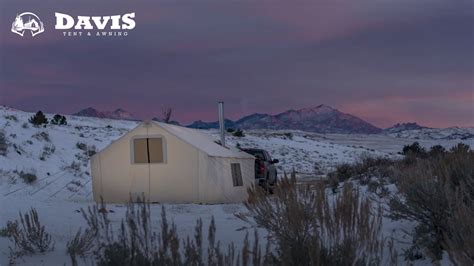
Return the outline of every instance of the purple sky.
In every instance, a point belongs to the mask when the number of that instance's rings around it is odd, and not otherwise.
[[[163,107],[173,107],[176,119],[184,123],[199,119],[216,120],[217,100],[226,101],[226,115],[233,119],[254,112],[272,113],[326,104],[360,117],[380,127],[385,127],[397,122],[415,121],[428,126],[474,126],[474,2],[469,0],[360,0],[232,0],[81,1],[77,4],[64,4],[57,1],[0,1],[0,104],[25,110],[70,113],[89,106],[105,110],[121,107],[142,118],[159,116]],[[63,37],[62,32],[54,29],[54,11],[75,15],[113,15],[136,12],[136,28],[123,38],[84,38]],[[21,37],[9,31],[16,14],[26,11],[35,12],[45,23],[45,32],[34,37]]]

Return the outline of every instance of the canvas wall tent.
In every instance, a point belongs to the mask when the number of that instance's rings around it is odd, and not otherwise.
[[[142,123],[114,142],[93,156],[91,160],[94,199],[98,202],[102,199],[108,203],[123,203],[144,195],[149,202],[172,203],[219,203],[242,202],[247,198],[247,188],[255,183],[254,168],[254,157],[235,148],[224,147],[216,143],[210,136],[193,129],[153,121]]]

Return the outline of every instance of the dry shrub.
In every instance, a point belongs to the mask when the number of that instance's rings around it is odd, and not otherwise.
[[[450,232],[444,232],[444,236],[445,242],[443,246],[447,251],[452,259],[452,261],[460,265],[474,265],[474,231],[473,227],[474,223],[474,204],[472,195],[467,195],[472,192],[473,184],[471,179],[471,189],[470,193],[466,187],[462,187],[457,190],[453,196],[448,199],[450,208],[452,211],[452,215],[447,220],[447,224]]]
[[[6,156],[8,151],[8,142],[4,131],[2,130],[0,130],[0,155],[2,156]]]
[[[36,210],[33,208],[26,214],[19,213],[20,221],[16,220],[12,222],[7,222],[7,228],[9,239],[13,243],[13,247],[10,246],[10,257],[12,261],[17,257],[38,252],[43,253],[54,249],[54,242],[52,239],[50,234],[46,232],[44,225],[41,224]]]
[[[87,149],[87,144],[81,142],[77,142],[76,144],[76,148],[81,149],[79,150],[86,151]]]
[[[343,164],[338,165],[334,171],[328,174],[328,178],[329,184],[333,189],[333,192],[336,192],[336,190],[339,186],[339,183],[349,179],[355,176],[356,174],[355,167],[352,165],[347,163],[343,163]]]
[[[74,266],[78,265],[77,256],[78,256],[84,259],[90,254],[94,246],[94,242],[96,236],[94,231],[89,229],[83,231],[80,228],[72,240],[67,242],[66,249],[68,255],[70,256],[72,265]]]
[[[391,211],[391,217],[397,219],[408,219],[418,222],[413,235],[413,248],[422,248],[428,256],[435,260],[441,259],[443,250],[447,251],[454,263],[471,266],[474,262],[474,230],[472,226],[474,222],[474,154],[467,145],[460,144],[449,152],[440,153],[435,156],[420,158],[416,158],[414,163],[400,167],[396,174],[397,185],[402,197],[393,197],[390,203]]]
[[[162,207],[161,214],[160,228],[159,232],[152,230],[152,222],[150,208],[150,204],[141,202],[128,204],[126,213],[116,236],[107,216],[106,206],[103,204],[90,207],[86,211],[82,210],[83,216],[86,220],[88,227],[85,231],[79,230],[75,237],[67,244],[67,250],[73,265],[77,265],[77,255],[83,258],[93,250],[96,265],[223,265],[262,265],[267,257],[262,255],[258,242],[258,234],[255,235],[256,239],[252,248],[246,235],[244,242],[244,246],[241,253],[236,251],[233,243],[222,249],[219,241],[216,242],[216,225],[213,217],[209,226],[209,233],[207,239],[209,245],[205,254],[203,247],[202,219],[197,220],[194,237],[183,239],[178,236],[176,225],[168,221],[164,207]]]
[[[18,174],[18,175],[25,183],[30,184],[36,181],[37,179],[37,178],[36,174],[32,173],[24,172],[25,171],[20,171]]]
[[[38,132],[32,135],[31,137],[37,139],[37,140],[42,141],[51,142],[50,136],[49,136],[48,132],[42,131],[43,132]]]
[[[334,191],[338,188],[340,182],[342,182],[351,179],[351,178],[359,180],[362,185],[368,184],[372,177],[376,177],[379,179],[385,179],[391,177],[393,174],[394,166],[398,161],[387,158],[379,157],[374,158],[367,156],[362,156],[358,161],[353,164],[344,163],[336,167],[335,171],[328,174],[328,178],[330,186],[332,187]]]
[[[82,150],[87,157],[88,158],[84,158],[87,160],[91,157],[96,153],[96,147],[93,145],[89,146],[86,144],[81,142],[77,142],[76,144],[76,148],[79,148],[77,149]]]
[[[7,120],[10,120],[16,122],[18,122],[18,118],[14,115],[6,115],[3,117]]]
[[[334,198],[327,195],[324,186],[297,185],[294,176],[290,179],[284,177],[276,188],[274,196],[268,196],[259,188],[249,190],[249,199],[246,206],[257,225],[266,229],[275,240],[275,247],[274,264],[285,265],[332,265],[381,264],[380,254],[384,244],[380,233],[382,217],[382,210],[380,206],[372,210],[371,202],[367,198],[363,199],[357,190],[355,190],[349,182],[344,186],[341,194]],[[249,222],[248,216],[238,216]]]
[[[54,144],[49,143],[49,144],[44,145],[43,150],[41,153],[39,157],[40,160],[44,161],[51,156],[55,152],[56,148]]]
[[[7,226],[0,228],[0,237],[9,237],[11,234],[10,229],[11,231],[11,226],[8,225],[12,223],[13,222],[9,221],[7,222]]]

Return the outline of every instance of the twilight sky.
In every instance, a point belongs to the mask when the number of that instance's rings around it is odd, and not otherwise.
[[[56,1],[14,1],[0,0],[0,103],[23,110],[71,113],[90,106],[103,110],[123,108],[142,118],[159,116],[163,107],[174,107],[176,119],[183,123],[198,120],[216,120],[218,99],[226,102],[226,116],[233,119],[253,112],[272,113],[326,104],[360,117],[380,127],[386,127],[398,122],[415,121],[426,126],[474,126],[474,0],[208,0],[86,1],[67,3]],[[125,37],[64,37],[62,31],[54,29],[54,11],[76,16],[117,15],[135,12],[136,27]],[[27,33],[23,38],[10,31],[15,15],[27,11],[37,14],[44,22],[45,32],[34,37]]]

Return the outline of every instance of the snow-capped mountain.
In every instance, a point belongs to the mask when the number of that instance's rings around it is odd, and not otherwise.
[[[419,130],[423,129],[428,128],[420,125],[415,122],[409,122],[407,123],[398,123],[388,128],[384,129],[384,132],[389,133],[396,133],[408,130]]]
[[[105,114],[102,112],[97,110],[97,109],[90,107],[83,109],[73,114],[75,116],[92,117],[101,118],[105,118]]]
[[[311,132],[324,133],[355,133],[368,134],[381,133],[381,129],[355,116],[345,113],[326,105],[321,105],[311,108],[305,108],[297,110],[289,110],[276,115],[262,114],[253,114],[242,118],[236,121],[226,121],[226,126],[230,127],[246,129],[272,129],[276,130],[283,129],[299,130]],[[189,125],[189,127],[206,129],[219,127],[217,122],[209,122],[197,121]]]
[[[89,107],[73,114],[73,115],[78,116],[90,117],[103,118],[115,119],[124,120],[137,120],[131,113],[123,109],[119,108],[113,111],[100,111],[94,108],[90,107]]]

